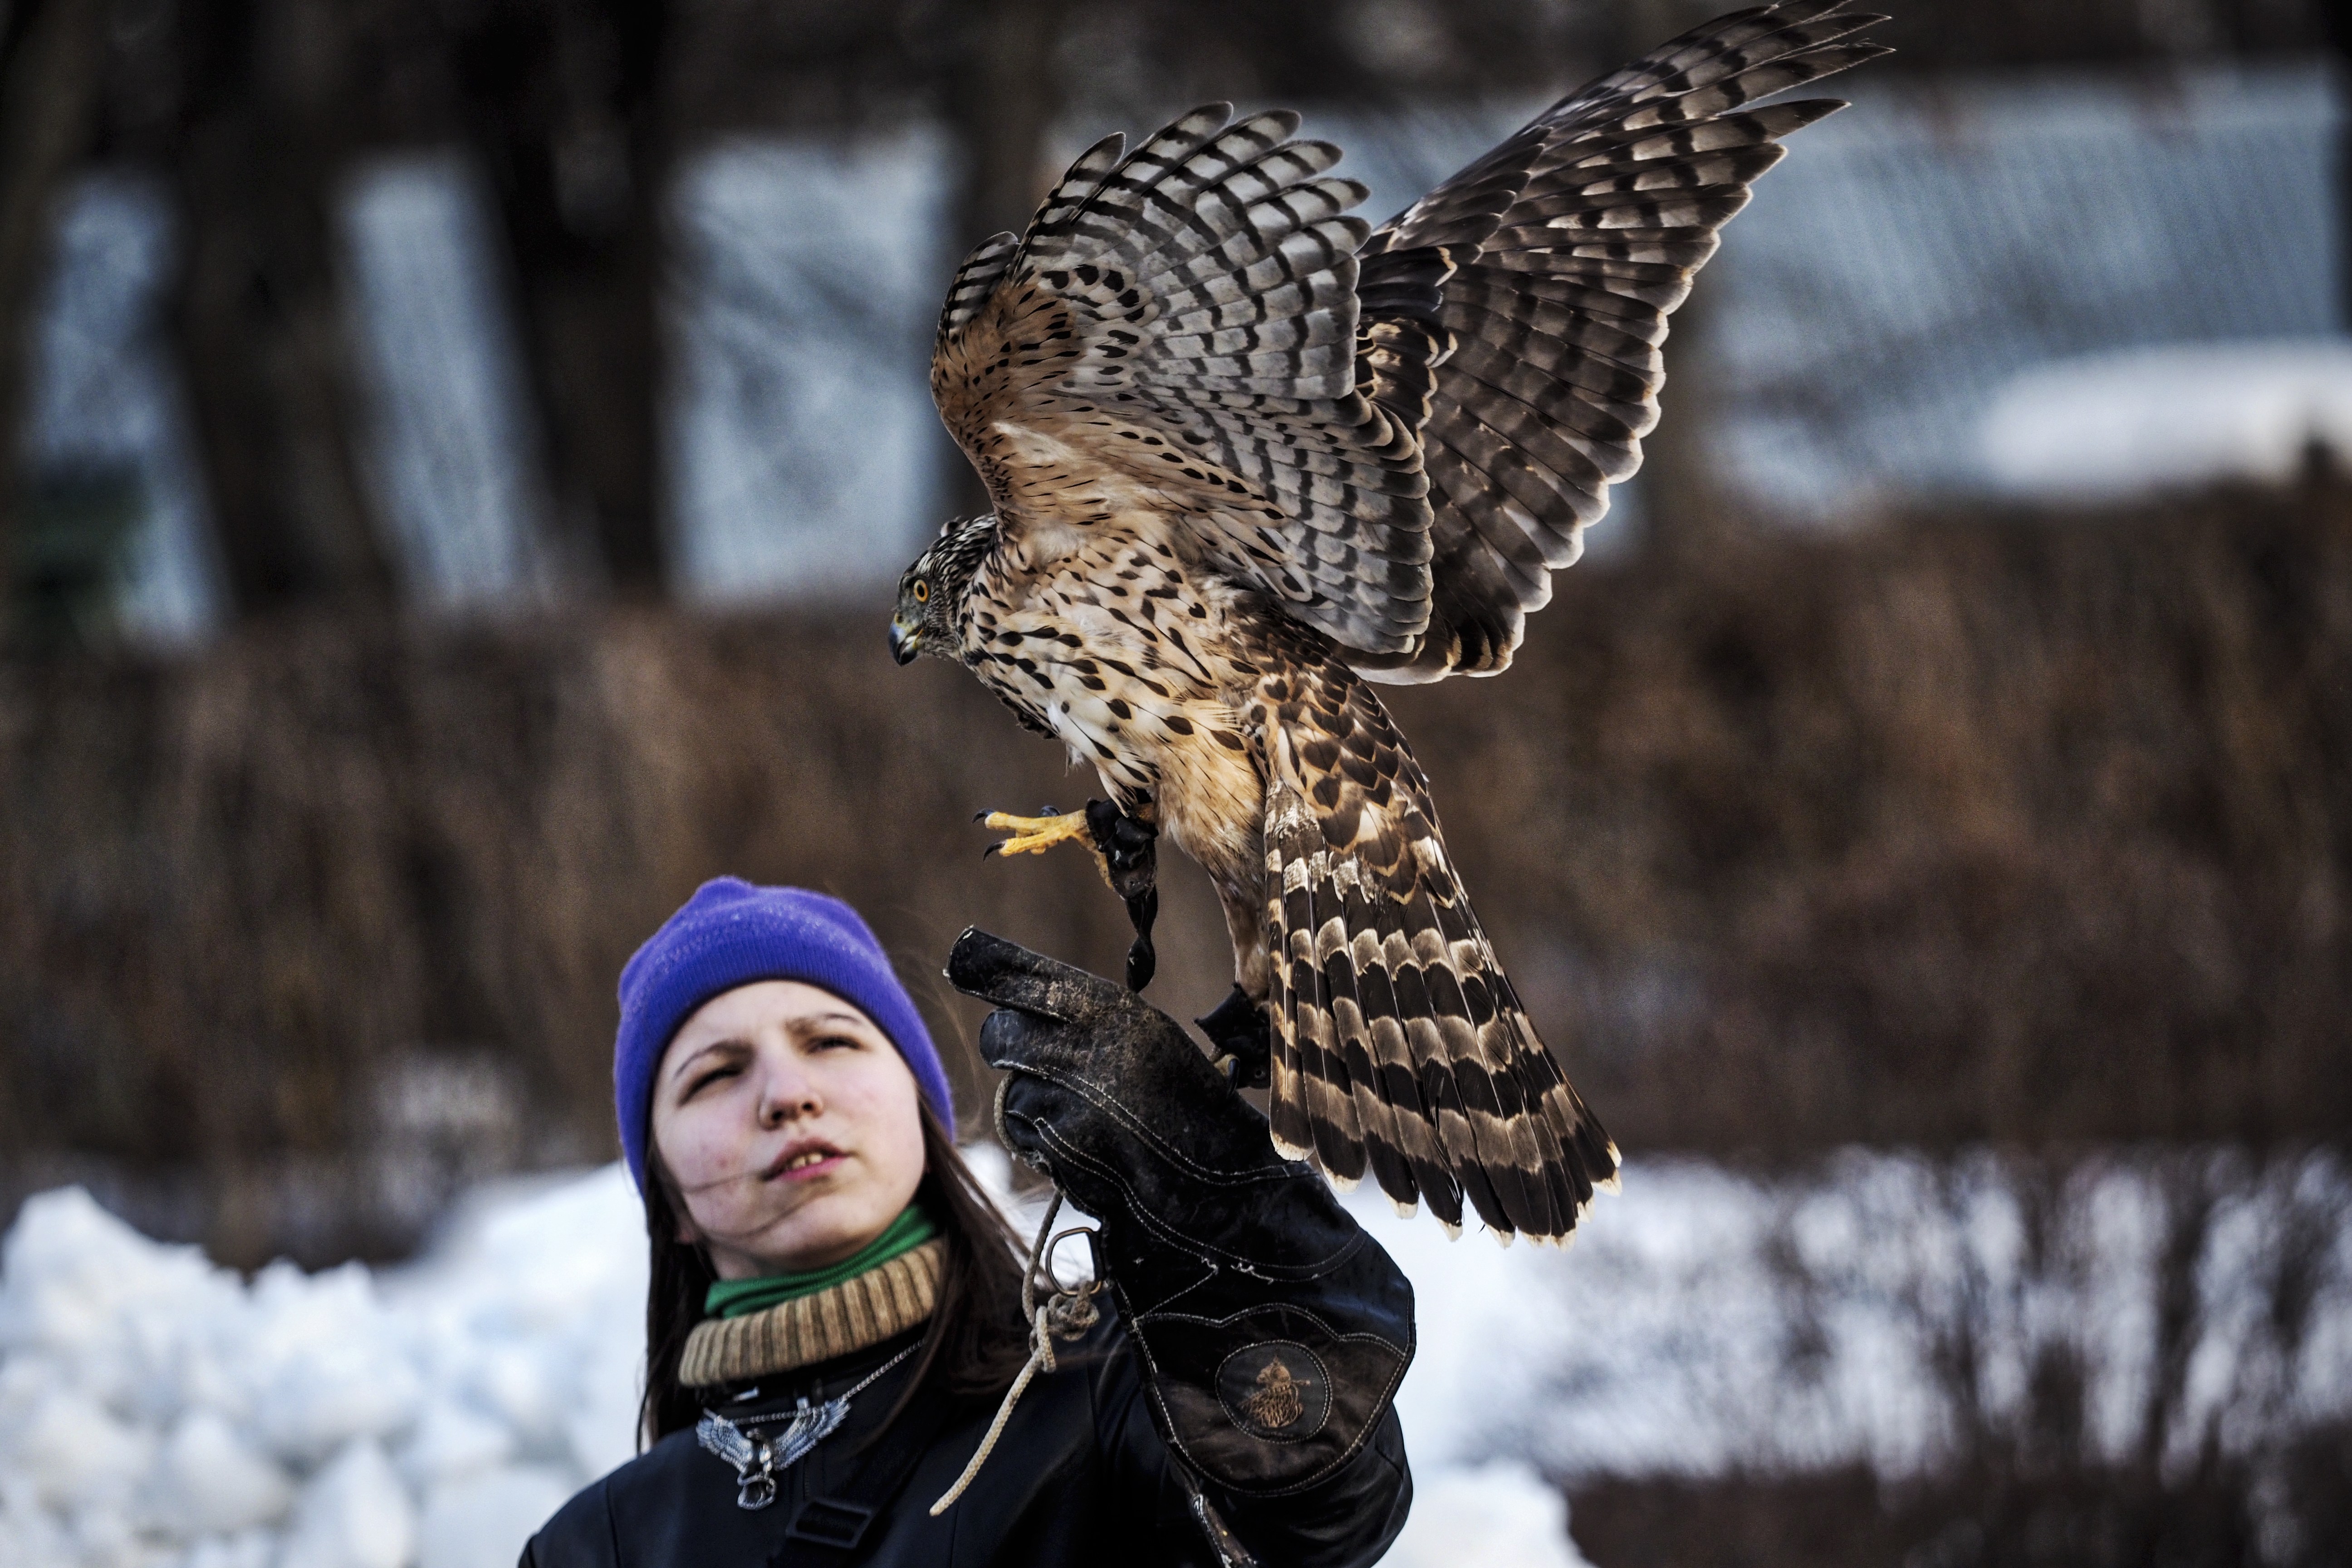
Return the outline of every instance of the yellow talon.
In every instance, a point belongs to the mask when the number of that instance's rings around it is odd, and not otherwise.
[[[982,825],[992,830],[1009,832],[1013,836],[991,847],[989,853],[1005,855],[1041,852],[1057,844],[1075,839],[1094,847],[1084,810],[1037,817],[1025,817],[1002,812],[991,812],[982,818]]]

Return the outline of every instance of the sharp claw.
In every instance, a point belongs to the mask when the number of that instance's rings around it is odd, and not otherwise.
[[[1263,1007],[1250,999],[1237,984],[1223,1003],[1210,1014],[1196,1020],[1237,1088],[1265,1087],[1270,1080],[1271,1041],[1270,1020]]]
[[[984,824],[990,816],[994,814],[986,808],[975,813],[973,819],[974,823]]]
[[[1140,992],[1148,986],[1156,973],[1156,953],[1151,936],[1158,910],[1157,889],[1150,889],[1127,900],[1126,904],[1136,936],[1128,954],[1126,966],[1128,988],[1132,992]]]

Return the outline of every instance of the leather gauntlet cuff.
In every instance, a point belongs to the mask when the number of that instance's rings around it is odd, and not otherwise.
[[[1239,1495],[1278,1496],[1317,1486],[1353,1458],[1378,1427],[1412,1353],[1412,1287],[1383,1251],[1347,1215],[1320,1177],[1276,1153],[1265,1121],[1209,1063],[1181,1026],[1118,986],[978,931],[968,931],[951,952],[948,977],[961,989],[1003,1005],[981,1031],[982,1054],[1008,1073],[998,1097],[999,1131],[1013,1152],[1043,1169],[1102,1226],[1098,1252],[1139,1353],[1163,1437],[1209,1483]]]
[[[1217,1486],[1242,1495],[1276,1496],[1312,1488],[1351,1461],[1375,1431],[1409,1363],[1412,1350],[1410,1289],[1378,1247],[1359,1233],[1362,1247],[1326,1276],[1278,1285],[1226,1272],[1160,1308],[1132,1313],[1129,1320],[1167,1440],[1197,1472]],[[1122,1287],[1122,1306],[1134,1306]]]

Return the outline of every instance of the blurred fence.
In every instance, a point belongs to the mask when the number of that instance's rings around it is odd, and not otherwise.
[[[2320,469],[2294,492],[2221,494],[2106,518],[1942,517],[1844,538],[1744,537],[1571,571],[1507,676],[1395,693],[1477,905],[1541,1027],[1624,1147],[1781,1151],[1849,1140],[1914,1144],[2158,1137],[2261,1142],[2339,1138],[2352,1123],[2341,1034],[2352,1009],[2352,486]],[[881,605],[715,617],[626,609],[501,626],[299,618],[243,631],[184,662],[16,661],[0,679],[0,1218],[32,1187],[81,1178],[152,1231],[203,1238],[226,1261],[399,1250],[460,1183],[488,1168],[600,1159],[611,1147],[607,1080],[614,976],[634,945],[702,879],[723,872],[827,887],[863,908],[950,1033],[975,1017],[928,976],[967,921],[1106,971],[1125,947],[1125,921],[1083,856],[983,865],[975,809],[1078,804],[1095,787],[946,664],[896,670],[883,653]],[[1171,854],[1155,1001],[1191,1015],[1223,996],[1229,954],[1206,882]],[[981,1068],[956,1052],[962,1104],[981,1104]]]

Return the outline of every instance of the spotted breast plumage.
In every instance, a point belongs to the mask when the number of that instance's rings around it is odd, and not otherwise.
[[[931,381],[943,418],[984,479],[993,511],[949,525],[903,577],[891,642],[902,662],[926,651],[962,661],[1024,721],[1095,767],[1110,799],[1087,813],[992,820],[1017,852],[1075,837],[1094,846],[1139,921],[1137,984],[1148,978],[1151,844],[1164,834],[1205,868],[1219,892],[1236,957],[1236,995],[1203,1025],[1243,1064],[1262,1043],[1276,1142],[1346,1184],[1370,1174],[1400,1206],[1423,1202],[1452,1227],[1471,1209],[1498,1235],[1565,1239],[1618,1154],[1538,1037],[1467,903],[1416,760],[1370,684],[1501,672],[1614,485],[1632,475],[1656,414],[1666,321],[1786,135],[1843,105],[1756,100],[1885,52],[1852,36],[1881,17],[1801,0],[1722,17],[1570,95],[1375,232],[1351,214],[1365,188],[1331,174],[1339,149],[1296,136],[1297,115],[1195,110],[1125,154],[1116,135],[1087,151],[1048,195],[1025,233],[985,240],[959,269],[941,316]]]

